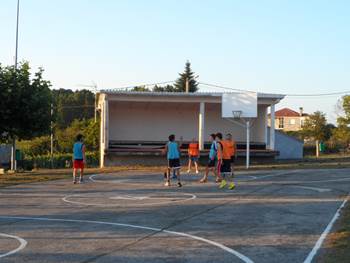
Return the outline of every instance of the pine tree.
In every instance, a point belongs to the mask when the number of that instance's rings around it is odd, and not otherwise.
[[[189,61],[187,61],[185,65],[185,69],[183,73],[179,73],[180,77],[176,80],[175,84],[175,88],[177,92],[185,92],[186,90],[186,79],[188,79],[189,83],[189,92],[196,92],[198,89],[198,84],[194,77],[195,73],[193,71],[192,73],[191,65]]]

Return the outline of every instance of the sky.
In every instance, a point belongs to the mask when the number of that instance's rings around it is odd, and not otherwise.
[[[175,80],[183,69],[185,62],[189,60],[200,82],[209,83],[240,89],[261,92],[285,94],[314,94],[350,90],[350,1],[300,0],[214,0],[102,0],[98,1],[74,0],[20,0],[19,49],[18,55],[19,61],[28,61],[35,72],[40,66],[45,69],[44,77],[52,82],[52,88],[67,88],[78,89],[80,84],[96,83],[99,89],[117,88],[142,84]],[[0,0],[0,64],[9,65],[14,64],[16,12],[16,0]],[[320,110],[326,113],[329,122],[335,122],[337,114],[336,105],[341,96],[319,97],[286,97],[276,108],[289,107],[296,110],[301,107],[308,113]],[[209,91],[206,87],[200,86],[201,91]],[[223,91],[219,89],[210,89],[214,91]]]

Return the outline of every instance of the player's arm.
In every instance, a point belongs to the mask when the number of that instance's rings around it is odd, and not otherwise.
[[[218,153],[221,153],[219,155],[221,156],[220,161],[222,158],[222,147],[220,143],[217,143],[217,149]]]
[[[163,147],[162,154],[166,155],[165,154],[167,153],[168,149],[168,144],[165,144],[164,149]]]

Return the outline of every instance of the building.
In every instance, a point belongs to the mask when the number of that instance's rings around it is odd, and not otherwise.
[[[300,131],[305,121],[308,117],[309,116],[308,114],[303,112],[303,107],[299,107],[299,112],[297,112],[289,108],[284,108],[275,112],[275,129],[285,131]],[[269,113],[269,127],[271,124],[271,117]]]
[[[230,132],[238,144],[239,154],[244,157],[245,151],[246,130],[244,126],[229,121],[221,117],[221,109],[222,93],[179,93],[157,92],[128,92],[109,90],[104,90],[99,93],[98,107],[101,113],[101,136],[100,147],[101,151],[100,162],[101,167],[123,164],[132,164],[146,160],[147,164],[155,164],[164,163],[164,157],[161,157],[161,152],[169,134],[176,134],[177,138],[183,137],[185,144],[195,138],[199,141],[201,155],[207,155],[209,134],[219,132],[226,133]],[[274,156],[278,154],[275,149],[274,129],[271,129],[269,144],[267,136],[268,110],[273,114],[275,106],[285,95],[257,93],[257,118],[254,118],[250,133],[250,151],[253,156]]]

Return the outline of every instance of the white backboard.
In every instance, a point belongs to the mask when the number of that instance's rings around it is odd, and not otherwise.
[[[241,111],[241,118],[256,118],[257,116],[257,93],[253,92],[238,92],[236,93],[223,93],[222,96],[222,117],[225,118],[234,118],[233,111]]]

